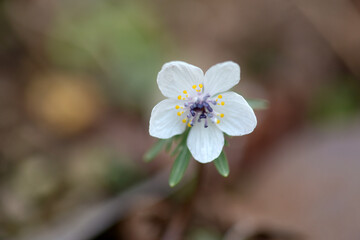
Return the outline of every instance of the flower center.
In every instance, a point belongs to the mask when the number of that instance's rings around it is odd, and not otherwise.
[[[202,119],[204,122],[204,127],[207,128],[209,119],[212,123],[220,124],[220,120],[216,117],[224,118],[224,114],[218,113],[213,109],[212,105],[218,105],[222,106],[226,103],[223,102],[219,103],[217,101],[222,98],[222,95],[218,95],[218,96],[215,100],[211,98],[209,94],[203,92],[203,85],[199,83],[199,90],[195,84],[192,88],[197,92],[193,96],[189,96],[186,90],[182,91],[185,96],[179,95],[178,98],[179,100],[183,100],[187,101],[183,104],[183,108],[176,104],[176,109],[182,109],[176,114],[179,116],[186,112],[188,117],[182,120],[183,124],[187,122],[188,127],[194,126],[196,122],[201,123]]]
[[[216,105],[216,101],[209,99],[210,95],[204,95],[206,96],[201,95],[195,100],[197,101],[185,103],[184,106],[189,108],[189,112],[187,116],[189,120],[189,125],[193,127],[196,121],[200,123],[203,118],[204,122],[204,127],[207,128],[208,126],[208,119],[213,119],[214,117],[213,112],[213,108],[209,105],[211,104]]]

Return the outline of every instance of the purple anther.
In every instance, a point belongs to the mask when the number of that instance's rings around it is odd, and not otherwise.
[[[213,110],[207,102],[204,102],[203,105],[207,108],[209,112],[212,112]]]
[[[197,103],[196,106],[198,109],[202,109],[204,107],[203,104],[204,103]]]
[[[190,123],[191,126],[194,126],[194,123],[196,119],[197,115],[196,111],[195,114],[192,118],[191,122]]]
[[[210,96],[210,94],[206,94],[203,99],[203,101],[206,101]]]
[[[198,96],[193,96],[188,98],[186,102],[183,103],[184,108],[184,112],[187,112],[187,119],[189,120],[189,124],[193,127],[196,121],[200,123],[202,119],[206,119],[203,126],[206,128],[210,125],[208,120],[212,121],[214,124],[216,121],[216,117],[214,114],[214,110],[212,105],[215,105],[214,106],[218,104],[216,100],[211,98],[210,94],[204,94],[203,96],[203,92],[198,92]]]
[[[190,125],[193,126],[194,126],[194,123],[196,118],[194,117],[191,122]]]

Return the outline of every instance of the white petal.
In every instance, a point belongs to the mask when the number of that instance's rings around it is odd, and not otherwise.
[[[213,66],[206,72],[205,77],[204,84],[204,88],[205,92],[210,94],[211,96],[217,93],[220,93],[228,90],[240,82],[240,69],[239,65],[230,61],[226,62],[220,63]]]
[[[214,124],[210,123],[208,128],[204,128],[204,125],[197,122],[192,128],[189,133],[187,140],[187,145],[194,159],[201,163],[205,163],[210,162],[217,158],[220,154],[224,145],[224,138],[223,134]]]
[[[185,90],[189,93],[195,93],[195,91],[191,86],[196,85],[203,84],[204,78],[203,71],[199,68],[190,64],[184,62],[178,61],[174,61],[164,64],[164,65],[158,75],[157,80],[158,85],[160,90],[164,96],[171,98],[176,98],[180,95],[183,95],[183,91]]]
[[[149,130],[150,135],[157,138],[166,139],[178,134],[180,134],[186,129],[186,124],[182,122],[182,119],[186,118],[186,114],[182,114],[182,116],[178,116],[176,112],[180,112],[174,107],[181,104],[181,101],[173,99],[165,99],[159,103],[153,108],[150,119]]]
[[[222,94],[222,99],[218,99],[218,103],[224,102],[224,105],[218,105],[213,107],[216,112],[224,114],[223,118],[219,117],[220,123],[216,125],[224,132],[229,135],[234,136],[239,136],[251,133],[257,125],[257,120],[253,110],[242,96],[234,92],[226,92]]]

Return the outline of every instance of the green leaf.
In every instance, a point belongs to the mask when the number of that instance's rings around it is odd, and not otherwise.
[[[175,148],[170,155],[173,156],[177,155],[181,149],[182,146],[185,146],[186,148],[186,142],[188,134],[189,134],[190,128],[187,128],[183,134],[177,135],[174,137],[174,141],[179,141],[178,145]]]
[[[178,142],[178,144],[175,148],[170,155],[173,157],[174,156],[178,154],[181,149],[183,145],[181,141],[179,144]]]
[[[164,139],[159,139],[157,143],[146,152],[143,158],[145,162],[149,162],[155,158],[159,153],[162,149],[167,141]]]
[[[168,154],[170,152],[173,142],[173,138],[171,138],[167,140],[165,148],[165,150]]]
[[[248,99],[246,100],[250,106],[254,109],[261,110],[267,109],[269,104],[270,103],[266,100],[262,99]]]
[[[222,151],[219,157],[216,159],[214,161],[215,166],[218,171],[222,176],[226,177],[228,176],[230,171],[229,168],[228,162],[225,154],[224,151]]]
[[[186,145],[182,145],[180,152],[175,161],[171,170],[170,176],[169,179],[169,185],[172,187],[179,183],[183,176],[188,166],[191,155],[191,154]]]

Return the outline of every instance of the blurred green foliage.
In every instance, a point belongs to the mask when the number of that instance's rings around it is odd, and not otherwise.
[[[209,229],[210,228],[203,228],[199,227],[197,228],[193,228],[189,233],[186,239],[187,240],[218,240],[222,239],[221,234],[213,228]]]
[[[334,82],[321,88],[319,92],[317,92],[310,105],[309,115],[311,120],[316,122],[320,122],[333,121],[345,119],[353,116],[359,113],[360,109],[360,94],[359,96],[360,87],[356,79],[350,76],[345,76]]]
[[[63,5],[54,23],[47,46],[52,60],[57,66],[91,72],[108,81],[102,82],[107,93],[115,105],[131,108],[136,108],[137,110],[146,109],[151,99],[156,86],[156,75],[162,64],[165,53],[169,52],[169,41],[163,30],[159,21],[149,7],[132,1],[125,1],[114,3],[107,1],[87,1],[75,7],[70,3]]]
[[[248,44],[247,52],[246,50],[243,54],[243,57],[246,61],[246,67],[250,74],[257,75],[263,75],[275,67],[273,66],[278,63],[278,59],[280,58],[280,52],[281,54],[280,48],[274,43],[263,42],[258,40],[255,41]],[[267,78],[258,78],[260,79],[254,78],[262,81],[268,81]]]
[[[108,193],[116,193],[126,189],[144,178],[145,176],[144,172],[139,167],[133,159],[126,154],[111,147],[101,146],[94,146],[90,147],[86,147],[78,151],[78,152],[75,156],[71,158],[71,181],[88,188],[90,187],[94,190],[104,190]]]
[[[109,190],[113,192],[119,192],[128,188],[132,185],[138,182],[143,179],[144,179],[145,175],[138,166],[131,161],[127,160],[123,160],[124,157],[120,158],[116,156],[111,156],[105,172],[104,184],[107,188]]]

